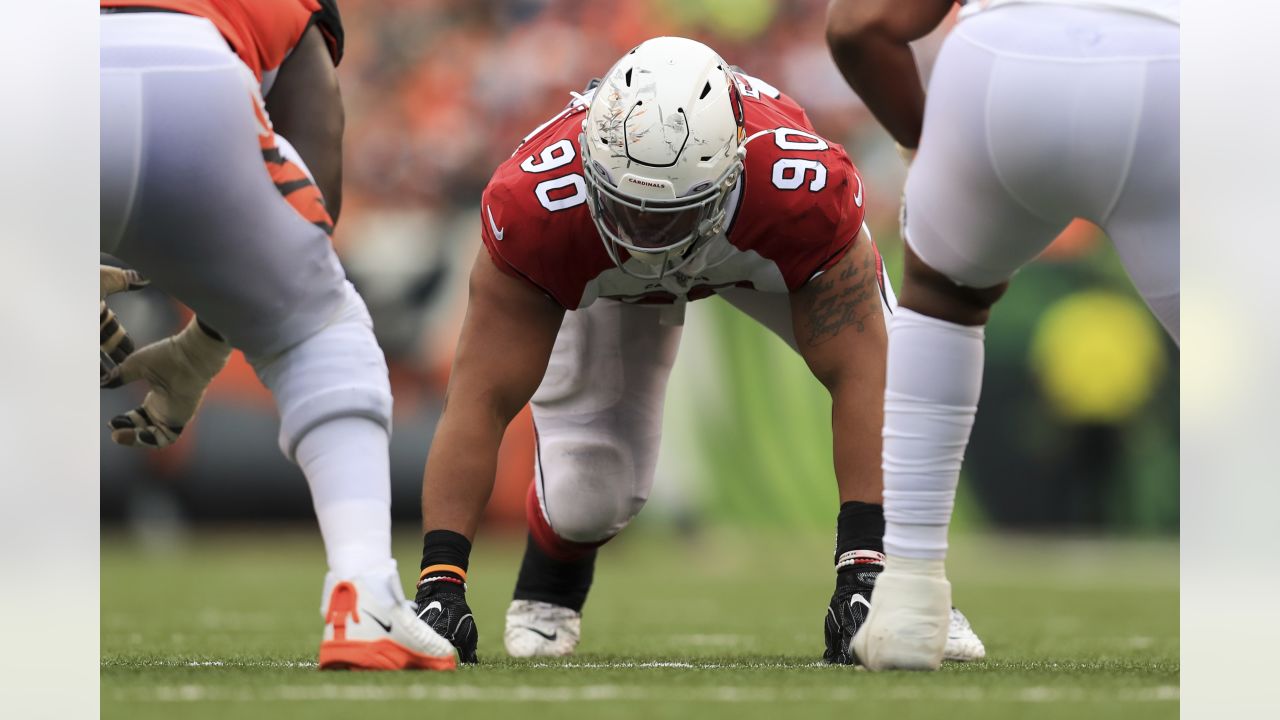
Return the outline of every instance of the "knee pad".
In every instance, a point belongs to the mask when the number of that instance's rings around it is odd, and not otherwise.
[[[599,545],[616,535],[631,521],[644,505],[652,482],[652,473],[646,478],[639,477],[628,448],[614,439],[581,437],[549,439],[543,436],[538,444],[535,489],[541,502],[540,507],[529,507],[530,513],[540,515],[556,538],[574,544]]]
[[[526,498],[526,516],[528,528],[532,539],[546,555],[562,562],[573,562],[581,559],[590,554],[592,550],[606,543],[612,537],[607,537],[599,541],[582,543],[567,540],[559,536],[547,521],[537,493],[537,482],[530,484]]]
[[[347,282],[343,305],[332,321],[303,341],[268,359],[248,358],[261,380],[272,392],[280,414],[281,426],[278,440],[281,451],[292,461],[298,444],[311,429],[331,419],[342,417],[362,417],[375,421],[391,432],[392,399],[386,361],[373,333],[371,320],[363,300]]]

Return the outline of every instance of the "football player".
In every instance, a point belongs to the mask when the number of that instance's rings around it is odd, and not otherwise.
[[[709,47],[687,39],[664,37],[646,41],[623,56],[598,83],[533,132],[496,171],[481,199],[483,246],[472,271],[468,306],[441,419],[428,459],[423,490],[424,549],[417,601],[439,631],[458,645],[462,658],[473,658],[477,632],[464,596],[471,540],[493,485],[498,445],[511,418],[531,400],[536,434],[535,477],[527,498],[529,539],[503,638],[514,657],[571,653],[579,640],[581,610],[591,583],[597,548],[623,529],[643,507],[653,482],[665,386],[677,352],[685,303],[718,294],[794,347],[833,397],[834,464],[840,495],[835,556],[836,584],[826,622],[827,660],[845,663],[849,638],[862,621],[883,562],[879,456],[886,322],[894,303],[879,256],[863,222],[866,188],[843,148],[817,135],[802,108],[778,90],[731,67]]]
[[[386,365],[363,301],[345,277],[329,238],[339,211],[343,110],[334,67],[342,55],[342,26],[332,0],[101,0],[101,246],[198,314],[179,334],[131,353],[116,320],[103,312],[103,356],[120,362],[102,377],[107,387],[144,379],[151,388],[141,407],[111,421],[113,441],[161,448],[176,439],[233,347],[241,350],[275,398],[281,416],[280,449],[303,470],[311,490],[329,564],[322,597],[324,629],[318,657],[321,669],[452,669],[457,651],[420,619],[404,595],[390,548],[388,435],[392,402]],[[102,293],[137,288],[140,276],[104,267]]]
[[[936,669],[943,658],[951,591],[944,570],[948,529],[960,466],[976,411],[983,372],[984,324],[1012,275],[1043,250],[1074,217],[1086,218],[1105,229],[1138,290],[1176,343],[1179,327],[1179,0],[991,0],[967,3],[941,51],[931,77],[927,102],[908,43],[932,31],[953,8],[952,0],[835,0],[829,9],[828,36],[833,55],[848,81],[909,157],[915,156],[906,182],[903,230],[907,248],[902,297],[890,331],[883,443],[886,571],[880,576],[870,617],[852,641],[857,660],[872,669]]]

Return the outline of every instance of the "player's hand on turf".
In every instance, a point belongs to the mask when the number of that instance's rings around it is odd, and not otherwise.
[[[467,603],[463,586],[445,582],[432,582],[420,586],[416,599],[418,616],[440,635],[449,640],[457,649],[460,663],[478,663],[477,653],[478,633],[472,612]]]
[[[193,318],[186,328],[177,334],[146,346],[127,355],[120,364],[103,376],[102,387],[113,388],[144,379],[151,388],[140,406],[109,421],[112,440],[121,445],[161,449],[175,442],[198,408],[208,385],[225,364],[232,350],[226,341]]]
[[[107,305],[105,301],[109,295],[120,292],[137,290],[147,286],[149,282],[136,271],[100,264],[100,384],[105,385],[110,371],[124,360],[136,347],[114,313]]]
[[[836,664],[853,664],[857,662],[850,649],[852,638],[865,622],[869,614],[871,598],[877,576],[883,569],[883,564],[856,565],[837,572],[836,587],[828,607],[824,623],[825,649],[823,658],[826,662]]]

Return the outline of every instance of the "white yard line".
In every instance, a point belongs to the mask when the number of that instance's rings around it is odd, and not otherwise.
[[[309,702],[332,701],[369,702],[410,701],[519,703],[528,702],[607,701],[651,702],[656,701],[711,702],[843,702],[869,697],[883,697],[882,691],[864,692],[855,687],[833,688],[813,688],[738,686],[718,686],[681,688],[610,684],[552,687],[523,685],[503,687],[472,685],[423,685],[401,686],[328,684],[312,685],[292,685],[255,689],[188,684],[146,688],[118,689],[109,693],[116,702]],[[1065,703],[1107,701],[1142,702],[1176,702],[1181,694],[1175,685],[1111,691],[1041,687],[999,689],[965,688],[942,688],[932,685],[895,685],[890,694],[893,698],[969,702]]]
[[[558,663],[540,662],[517,666],[521,668],[550,669],[673,669],[722,670],[769,669],[790,669],[835,667],[823,662],[799,663],[763,663],[751,662],[726,664],[707,662],[654,661],[641,663],[626,661],[622,662],[608,662]]]
[[[727,664],[707,662],[656,661],[646,662],[624,662],[572,662],[562,663],[538,662],[515,666],[521,669],[683,669],[710,670],[773,669],[793,669],[835,667],[822,662],[800,663],[739,663]],[[318,663],[311,661],[280,661],[247,659],[243,660],[166,660],[135,660],[113,662],[109,667],[164,667],[179,668],[183,667],[240,668],[316,668]]]

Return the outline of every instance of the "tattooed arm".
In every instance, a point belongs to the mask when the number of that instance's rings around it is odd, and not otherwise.
[[[887,336],[874,247],[864,227],[843,259],[791,295],[791,310],[798,349],[813,373],[831,393],[835,467],[841,502],[856,500],[878,504],[882,501],[881,446]]]

